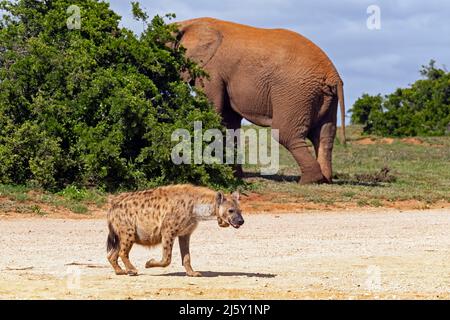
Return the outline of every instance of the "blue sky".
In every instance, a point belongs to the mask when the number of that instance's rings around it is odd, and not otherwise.
[[[224,1],[203,0],[140,0],[141,5],[150,15],[170,13],[176,13],[178,20],[208,16],[266,28],[287,28],[300,33],[319,45],[330,57],[339,71],[345,83],[345,91],[348,109],[363,92],[388,94],[398,87],[406,86],[419,78],[419,69],[431,59],[436,59],[439,65],[447,65],[450,70],[450,1],[426,0],[386,0],[382,1],[366,0],[342,0],[338,1],[322,0],[231,0]],[[142,25],[132,20],[129,1],[117,0],[110,0],[112,8],[123,16],[123,25],[138,32],[142,31]],[[368,30],[366,22],[369,16],[366,9],[371,5],[378,5],[381,10],[381,30]]]

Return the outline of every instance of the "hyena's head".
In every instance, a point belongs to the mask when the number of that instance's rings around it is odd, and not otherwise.
[[[238,228],[244,224],[244,220],[241,214],[241,211],[239,203],[239,192],[234,192],[228,200],[222,192],[218,192],[216,197],[217,207],[217,217],[218,223],[220,227],[224,227],[233,226],[234,228]]]

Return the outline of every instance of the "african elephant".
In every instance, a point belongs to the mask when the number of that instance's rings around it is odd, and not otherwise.
[[[179,31],[178,36],[179,43],[185,48],[188,57],[199,64],[209,74],[209,78],[196,82],[197,86],[201,85],[223,120],[223,124],[229,129],[239,129],[243,118],[259,126],[269,126],[279,130],[279,142],[290,151],[300,167],[302,173],[300,183],[305,184],[325,182],[332,183],[332,150],[336,133],[337,103],[341,106],[343,141],[345,141],[345,113],[343,83],[336,69],[325,53],[308,39],[296,33],[281,29],[262,29],[210,18],[198,18],[177,23]],[[307,146],[306,139],[310,140],[315,147],[316,158],[312,155]]]

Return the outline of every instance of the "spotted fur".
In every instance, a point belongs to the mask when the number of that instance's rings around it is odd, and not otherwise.
[[[236,228],[243,224],[239,203],[239,196],[235,192],[228,201],[221,192],[216,192],[207,188],[190,185],[173,185],[144,191],[120,194],[110,201],[110,207],[107,216],[109,231],[107,242],[108,259],[117,274],[137,275],[137,270],[131,263],[129,259],[129,253],[134,243],[146,246],[153,246],[162,244],[163,252],[162,259],[158,261],[151,259],[146,263],[145,268],[158,267],[166,267],[171,263],[172,249],[175,238],[178,236],[183,265],[188,276],[201,276],[192,269],[190,262],[189,243],[190,237],[201,219],[204,218],[206,207],[206,215],[217,219],[219,226],[224,227],[231,225]],[[126,267],[124,271],[118,263],[119,256]],[[202,217],[197,214],[199,207],[203,213]]]

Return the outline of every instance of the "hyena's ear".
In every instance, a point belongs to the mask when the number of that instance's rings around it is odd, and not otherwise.
[[[224,202],[225,198],[223,192],[218,192],[216,196],[216,201],[217,205],[221,205]]]
[[[241,200],[240,199],[240,195],[239,191],[234,191],[232,194],[232,198],[237,201]]]

